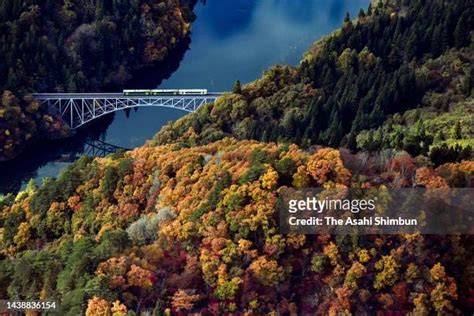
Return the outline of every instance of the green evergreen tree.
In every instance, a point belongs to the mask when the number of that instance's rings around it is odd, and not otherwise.
[[[348,12],[347,11],[344,18],[344,22],[347,23],[351,21],[350,17],[350,13]]]
[[[233,87],[233,93],[240,94],[241,94],[242,90],[241,84],[240,80],[236,80]]]
[[[434,141],[435,145],[437,143],[443,142],[445,140],[445,136],[441,130],[440,130],[435,134]]]
[[[452,138],[458,140],[462,139],[462,129],[461,124],[458,120],[453,128],[452,133]]]

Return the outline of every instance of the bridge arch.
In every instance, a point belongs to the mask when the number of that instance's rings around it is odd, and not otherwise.
[[[120,93],[105,93],[103,94],[34,94],[33,98],[37,100],[43,105],[47,106],[49,112],[60,117],[68,124],[71,129],[76,129],[96,119],[105,115],[126,109],[141,107],[160,107],[176,109],[188,112],[194,112],[204,104],[213,102],[223,93],[210,93],[206,95],[148,96],[126,96]]]

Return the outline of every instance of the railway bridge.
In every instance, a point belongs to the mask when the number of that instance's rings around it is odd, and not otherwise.
[[[32,94],[33,98],[48,108],[48,111],[54,115],[59,116],[68,124],[71,129],[76,129],[98,118],[111,113],[129,108],[142,107],[160,107],[171,108],[189,112],[194,112],[204,104],[214,102],[223,92],[207,92],[207,90],[136,90],[137,91],[159,91],[155,93],[126,93],[125,91],[135,91],[133,90],[124,90],[124,93],[42,93]],[[199,93],[192,93],[195,91],[199,91]],[[177,91],[172,93],[169,91]]]

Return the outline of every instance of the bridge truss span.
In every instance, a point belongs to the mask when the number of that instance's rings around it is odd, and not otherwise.
[[[71,129],[76,129],[86,124],[99,117],[118,111],[130,108],[143,107],[160,107],[171,108],[189,112],[194,112],[204,104],[214,102],[222,93],[211,93],[206,95],[151,96],[125,96],[122,94],[35,94],[32,96],[44,106],[47,106],[49,112],[60,117],[68,124]]]

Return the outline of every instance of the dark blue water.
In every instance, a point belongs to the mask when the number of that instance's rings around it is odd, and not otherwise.
[[[358,13],[359,9],[368,7],[369,0],[208,0],[205,6],[199,5],[196,10],[198,18],[193,27],[192,41],[191,46],[177,72],[168,80],[163,83],[162,87],[174,87],[184,85],[191,88],[205,87],[211,90],[229,90],[236,79],[246,82],[254,80],[266,69],[275,64],[280,63],[297,65],[303,54],[314,41],[338,28],[341,24],[347,11],[353,16]]]
[[[338,28],[341,24],[346,12],[350,12],[351,16],[355,16],[361,8],[366,8],[370,1],[364,0],[207,0],[205,4],[199,3],[195,9],[197,18],[193,26],[190,45],[183,50],[183,56],[179,56],[180,61],[173,60],[171,76],[163,80],[171,74],[163,75],[161,68],[148,72],[139,79],[149,85],[155,82],[162,88],[204,88],[214,91],[229,91],[237,79],[244,83],[258,78],[264,70],[277,63],[297,65],[303,54],[314,41]],[[141,145],[155,134],[166,123],[177,119],[187,113],[181,111],[163,108],[141,108],[137,111],[119,112],[110,118],[105,132],[101,132],[100,138],[106,142],[126,148],[133,148]],[[40,180],[45,177],[55,177],[68,162],[44,154],[39,163],[34,154],[26,154],[16,168],[22,172],[11,171],[16,167],[10,167],[10,173],[0,173],[0,192],[17,190],[31,178]],[[60,157],[68,156],[68,150],[63,151]]]
[[[229,91],[237,79],[243,83],[255,80],[272,65],[279,63],[297,65],[303,54],[314,41],[338,28],[341,24],[346,12],[350,12],[351,16],[355,16],[361,8],[367,8],[370,1],[365,0],[207,0],[205,5],[199,3],[195,10],[197,19],[193,25],[190,46],[178,68],[171,77],[160,84],[160,88],[205,88],[211,91]],[[139,111],[131,113],[128,118],[123,113],[118,113],[106,133],[105,141],[128,148],[139,146],[147,139],[151,138],[165,123],[186,114],[177,110],[141,108]]]

